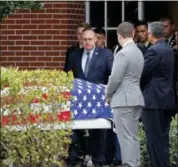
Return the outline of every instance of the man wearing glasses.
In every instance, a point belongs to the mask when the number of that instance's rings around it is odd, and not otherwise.
[[[70,67],[69,66],[69,62],[71,58],[70,56],[72,52],[78,49],[82,48],[82,41],[81,37],[82,31],[86,28],[90,28],[90,25],[87,23],[84,22],[80,23],[77,27],[76,34],[78,42],[74,44],[70,47],[68,48],[66,54],[66,58],[64,67],[64,71],[68,72]]]
[[[71,56],[76,58],[69,62],[70,71],[71,70],[72,70],[75,78],[78,78],[92,82],[96,84],[102,84],[106,85],[108,81],[108,79],[110,75],[113,61],[113,57],[112,52],[108,49],[104,48],[96,47],[96,35],[93,29],[89,28],[87,28],[82,31],[82,41],[83,49],[77,50],[72,53]],[[103,166],[105,160],[104,156],[105,150],[105,146],[104,142],[106,134],[101,132],[103,131],[99,129],[97,130],[92,130],[90,131],[89,148],[90,148],[89,152],[92,157],[92,161],[93,161],[95,167],[102,167],[102,164]]]

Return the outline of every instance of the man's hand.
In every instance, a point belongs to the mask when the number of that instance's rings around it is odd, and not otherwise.
[[[110,98],[106,98],[106,102],[109,106],[110,104],[111,99]]]

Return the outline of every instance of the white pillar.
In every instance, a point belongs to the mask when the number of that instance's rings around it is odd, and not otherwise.
[[[90,23],[90,3],[91,2],[87,1],[85,3],[85,22]]]
[[[122,1],[122,10],[121,8],[122,12],[122,22],[125,21],[125,3],[126,2]]]
[[[108,18],[107,13],[108,15],[107,4],[108,6],[107,0],[105,0],[104,3],[104,25],[105,33],[105,37],[107,40],[108,34],[107,27],[108,27],[107,23],[108,25],[107,21],[108,23]],[[105,41],[105,45],[107,48],[107,41],[106,39]]]
[[[144,18],[144,2],[142,1],[138,1],[138,19],[140,20],[144,20],[145,16]],[[151,9],[150,8],[150,10],[151,10]]]

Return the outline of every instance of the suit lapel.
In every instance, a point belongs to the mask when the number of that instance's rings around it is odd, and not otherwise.
[[[89,75],[91,70],[92,68],[92,67],[95,63],[96,58],[99,56],[99,48],[96,47],[93,53],[89,67],[88,73]]]
[[[79,64],[78,69],[79,67],[79,70],[82,74],[84,77],[84,73],[82,67],[82,56],[84,51],[83,47],[81,50],[80,48],[80,52],[79,50],[80,54],[79,57],[78,62],[75,63]],[[79,62],[81,63],[78,63]]]

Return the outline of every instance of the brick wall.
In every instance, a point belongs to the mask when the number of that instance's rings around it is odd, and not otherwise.
[[[76,39],[75,34],[76,29],[76,25],[80,22],[84,21],[84,17],[85,9],[84,2],[50,2],[44,4],[44,9],[40,10],[33,10],[21,9],[10,15],[2,22],[1,27],[1,65],[4,66],[19,66],[20,68],[29,69],[44,68],[48,69],[57,68],[63,68],[65,59],[65,55],[67,47],[71,45]]]

